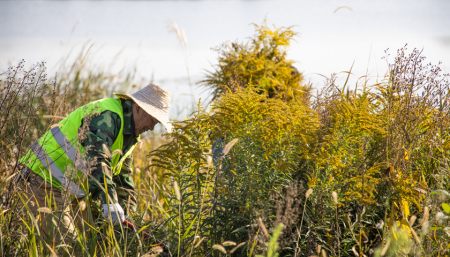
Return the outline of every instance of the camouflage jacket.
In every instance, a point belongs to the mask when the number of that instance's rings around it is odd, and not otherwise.
[[[99,197],[102,203],[106,203],[106,193],[102,188],[107,184],[107,191],[110,199],[115,202],[119,202],[126,211],[135,209],[136,205],[135,191],[134,190],[135,186],[133,181],[131,172],[132,168],[132,161],[131,156],[126,160],[119,175],[113,176],[110,166],[110,157],[104,151],[104,144],[109,150],[117,137],[121,126],[121,120],[118,114],[110,111],[105,111],[100,114],[90,119],[88,127],[89,128],[81,143],[87,150],[87,159],[93,164],[91,168],[91,175],[89,179],[89,183],[90,191],[95,199]],[[134,123],[132,115],[132,101],[128,100],[122,100],[124,123],[123,133],[124,139],[122,152],[125,153],[137,142],[137,135],[135,135]]]

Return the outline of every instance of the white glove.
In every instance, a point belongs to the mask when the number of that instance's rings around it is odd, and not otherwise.
[[[125,220],[125,216],[124,211],[118,202],[113,204],[102,204],[103,213],[102,214],[103,218],[107,218],[111,217],[113,224],[123,224],[121,223]]]

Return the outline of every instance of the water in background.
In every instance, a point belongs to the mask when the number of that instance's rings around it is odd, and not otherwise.
[[[55,70],[64,57],[74,58],[86,45],[91,45],[90,64],[94,67],[105,67],[110,71],[135,70],[139,78],[154,81],[173,93],[172,117],[181,118],[189,114],[198,99],[206,99],[207,93],[195,84],[204,77],[206,70],[211,70],[217,59],[217,53],[211,49],[227,42],[246,39],[255,32],[251,24],[266,21],[277,26],[293,26],[298,33],[296,40],[289,50],[289,56],[296,61],[296,66],[315,87],[320,87],[323,82],[323,76],[347,70],[353,65],[355,78],[368,74],[373,81],[386,73],[386,63],[382,58],[385,49],[390,48],[392,53],[406,43],[412,47],[423,48],[425,56],[432,62],[442,61],[447,72],[450,64],[450,1],[444,0],[381,0],[373,1],[351,0],[283,0],[263,1],[213,0],[207,1],[0,1],[0,66],[1,70],[23,58],[30,64],[42,60],[46,61],[51,71]]]

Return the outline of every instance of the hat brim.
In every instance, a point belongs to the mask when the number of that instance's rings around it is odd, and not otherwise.
[[[135,103],[143,110],[148,114],[155,118],[158,122],[162,124],[166,131],[170,133],[172,130],[172,126],[169,120],[169,117],[167,112],[165,112],[158,108],[152,105],[138,99],[132,95],[123,93],[115,93],[113,94],[117,96],[120,98],[130,99]]]

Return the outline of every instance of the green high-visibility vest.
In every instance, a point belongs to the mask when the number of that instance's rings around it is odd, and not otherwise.
[[[34,143],[31,147],[31,149],[18,161],[50,183],[57,188],[68,190],[71,194],[78,198],[85,196],[82,185],[89,174],[89,166],[85,157],[85,150],[79,141],[88,130],[89,119],[105,111],[110,111],[119,115],[121,122],[120,130],[118,135],[110,149],[111,157],[111,169],[115,175],[120,172],[123,162],[131,153],[134,147],[133,147],[125,154],[122,153],[123,143],[123,130],[124,122],[122,105],[120,99],[112,98],[107,98],[92,102],[79,108],[72,112],[65,118],[55,125]]]

